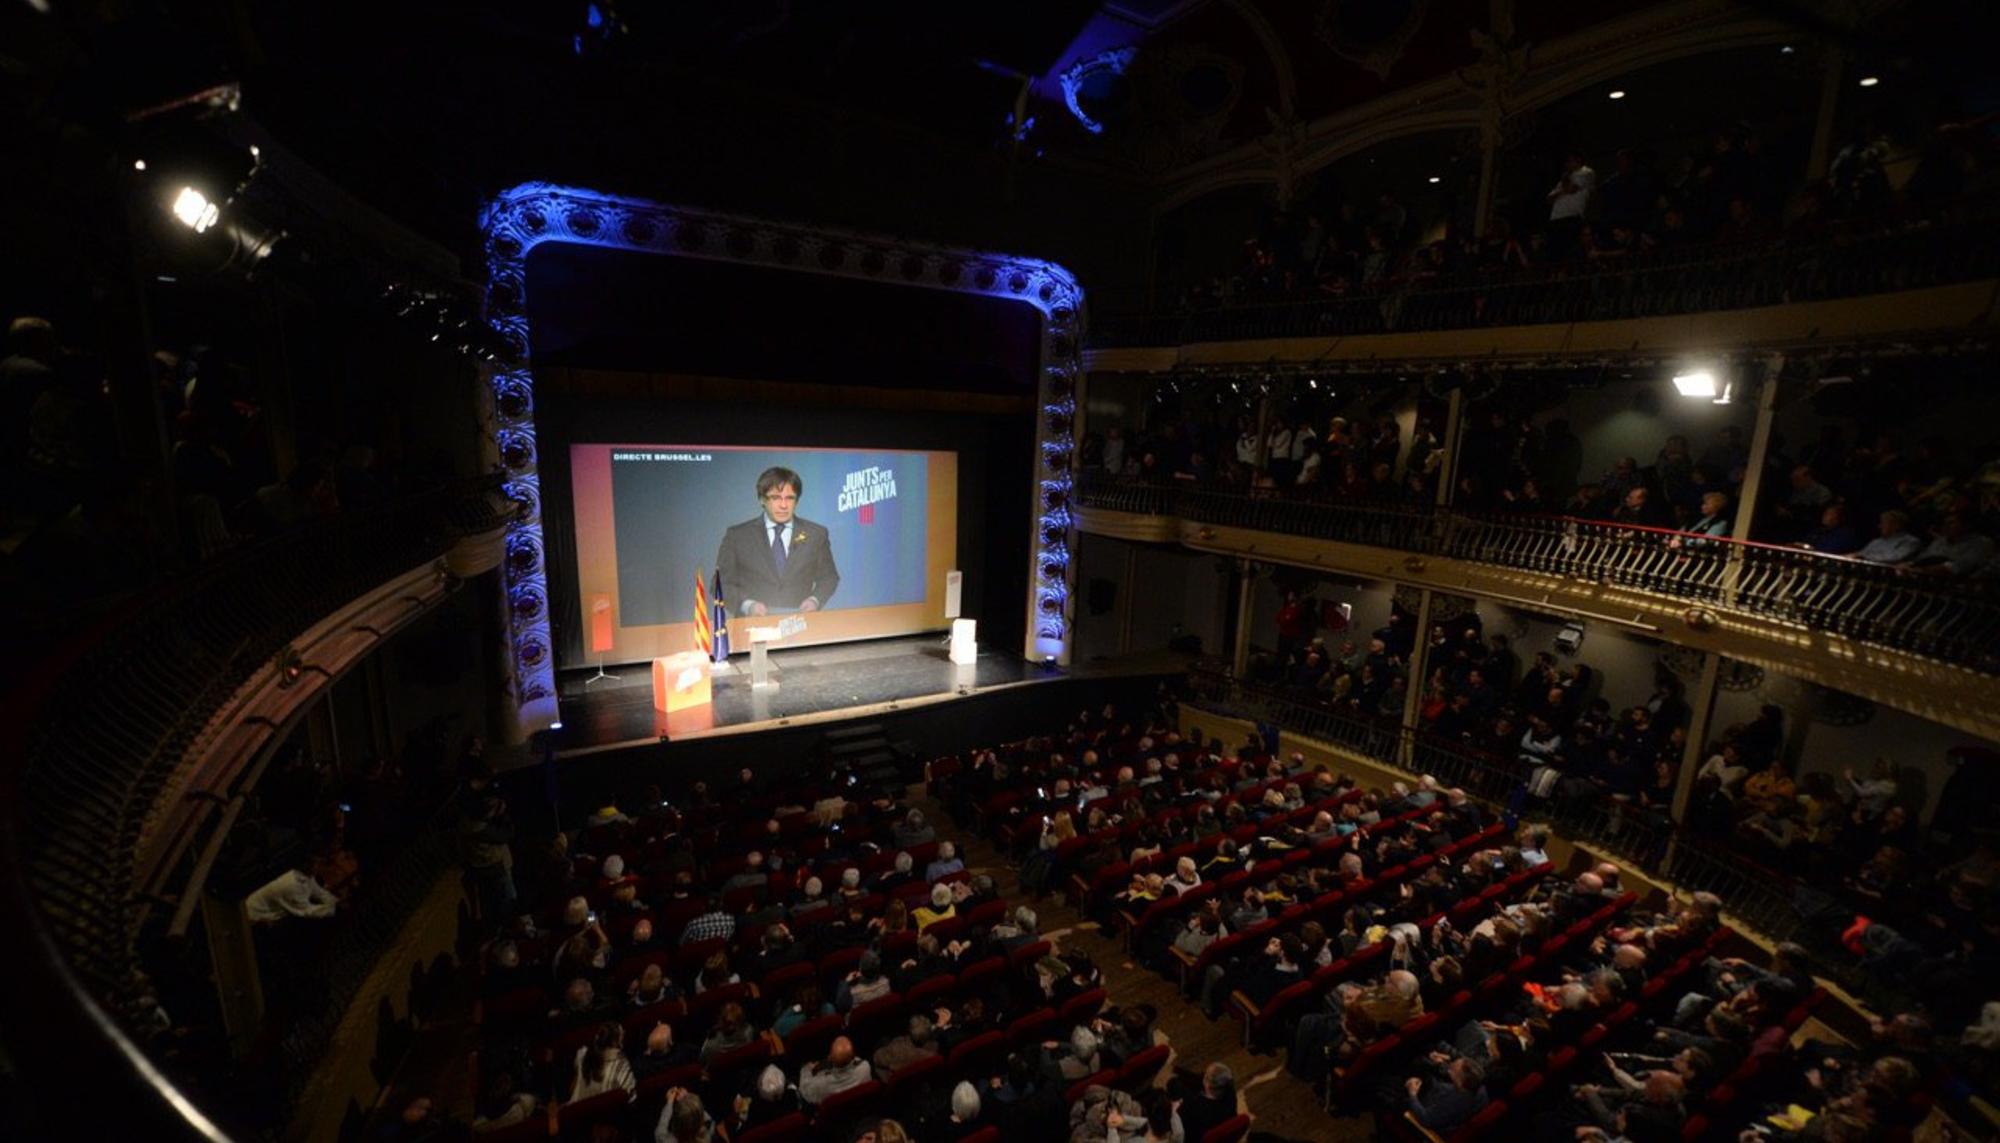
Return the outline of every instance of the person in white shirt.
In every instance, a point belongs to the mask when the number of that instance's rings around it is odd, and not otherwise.
[[[1276,483],[1282,486],[1291,484],[1296,477],[1297,465],[1293,457],[1294,431],[1289,422],[1282,418],[1273,418],[1267,441],[1267,455],[1268,467]]]
[[[333,916],[338,901],[329,890],[303,871],[293,868],[281,874],[252,893],[244,903],[252,923],[275,923],[290,917],[322,918]]]
[[[1549,224],[1549,245],[1552,255],[1559,260],[1571,256],[1578,247],[1585,218],[1597,181],[1596,173],[1585,162],[1581,153],[1570,153],[1566,157],[1562,176],[1546,197],[1550,205]]]
[[[1238,463],[1255,468],[1257,463],[1258,439],[1254,423],[1245,418],[1234,452]]]

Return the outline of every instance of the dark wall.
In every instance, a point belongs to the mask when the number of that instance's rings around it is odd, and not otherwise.
[[[942,289],[876,282],[623,250],[555,244],[538,247],[529,257],[527,298],[533,349],[536,363],[851,385],[938,391],[1033,392],[1037,378],[1041,314],[1029,304]]]

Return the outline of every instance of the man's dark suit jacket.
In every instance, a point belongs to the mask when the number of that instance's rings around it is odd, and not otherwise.
[[[808,597],[815,597],[822,608],[828,605],[840,580],[825,527],[794,516],[792,541],[783,575],[778,574],[773,558],[762,514],[752,520],[730,527],[725,533],[716,561],[724,595],[732,615],[741,615],[744,603],[755,601],[774,611],[795,609]]]

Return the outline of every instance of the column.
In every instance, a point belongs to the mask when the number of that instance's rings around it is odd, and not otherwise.
[[[1481,134],[1480,172],[1473,213],[1473,237],[1483,238],[1489,228],[1497,173],[1497,161],[1501,138],[1499,98],[1497,91],[1489,90]]]
[[[1269,443],[1268,439],[1271,414],[1271,401],[1269,395],[1260,396],[1257,409],[1256,424],[1257,441],[1255,452],[1255,468],[1258,473],[1268,472],[1269,450]]]
[[[1759,388],[1757,416],[1750,442],[1745,474],[1731,534],[1733,539],[1748,539],[1753,524],[1756,504],[1761,494],[1761,485],[1772,432],[1785,360],[1780,352],[1766,359]]]
[[[1671,811],[1672,820],[1677,825],[1684,823],[1696,772],[1704,760],[1705,746],[1709,734],[1718,687],[1720,667],[1723,658],[1719,653],[1709,652],[1704,655],[1702,669],[1697,682],[1687,695],[1691,713],[1686,742],[1677,776]]]
[[[319,762],[324,761],[339,770],[340,747],[337,723],[332,706],[333,687],[324,687],[306,714],[307,747],[313,760]]]
[[[1126,543],[1124,565],[1118,588],[1117,621],[1118,625],[1117,652],[1121,656],[1131,652],[1133,594],[1136,583],[1136,564],[1138,548],[1136,544]]]
[[[1408,680],[1399,726],[1398,743],[1395,758],[1398,765],[1413,772],[1416,768],[1413,733],[1417,726],[1422,700],[1424,680],[1427,676],[1428,632],[1433,611],[1434,591],[1420,587],[1420,600],[1414,627],[1415,639],[1410,661],[1406,666]]]
[[[225,1031],[233,1058],[247,1059],[259,1041],[264,1007],[253,931],[243,900],[222,898],[205,890],[201,897],[203,921]]]
[[[1833,135],[1838,109],[1839,95],[1845,77],[1847,58],[1845,50],[1836,43],[1829,41],[1821,46],[1822,81],[1813,138],[1806,172],[1809,182],[1825,178],[1829,168],[1833,149]]]
[[[1239,681],[1246,678],[1249,664],[1251,629],[1254,616],[1255,584],[1256,576],[1255,565],[1249,560],[1239,557],[1237,561],[1238,593],[1232,662],[1232,672]]]
[[[1463,433],[1465,395],[1462,387],[1451,391],[1443,437],[1440,443],[1443,454],[1435,503],[1442,508],[1451,504],[1459,451]]]
[[[370,735],[370,746],[377,756],[386,759],[395,757],[391,714],[389,707],[390,689],[385,685],[380,646],[363,661],[362,671]]]

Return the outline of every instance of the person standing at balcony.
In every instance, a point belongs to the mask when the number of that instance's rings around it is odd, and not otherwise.
[[[1307,611],[1296,591],[1287,591],[1276,618],[1279,660],[1288,662],[1303,644],[1308,633],[1308,622]]]
[[[1548,234],[1551,253],[1554,259],[1560,261],[1569,260],[1577,251],[1586,215],[1597,185],[1597,173],[1587,165],[1581,153],[1573,151],[1565,157],[1562,175],[1546,197],[1550,207]]]
[[[1283,416],[1273,416],[1267,440],[1267,468],[1275,485],[1279,487],[1289,487],[1295,482],[1298,466],[1293,457],[1293,447],[1296,437],[1291,418]]]
[[[1239,417],[1239,433],[1235,446],[1235,457],[1238,464],[1253,470],[1258,466],[1259,441],[1255,422],[1251,417]]]

